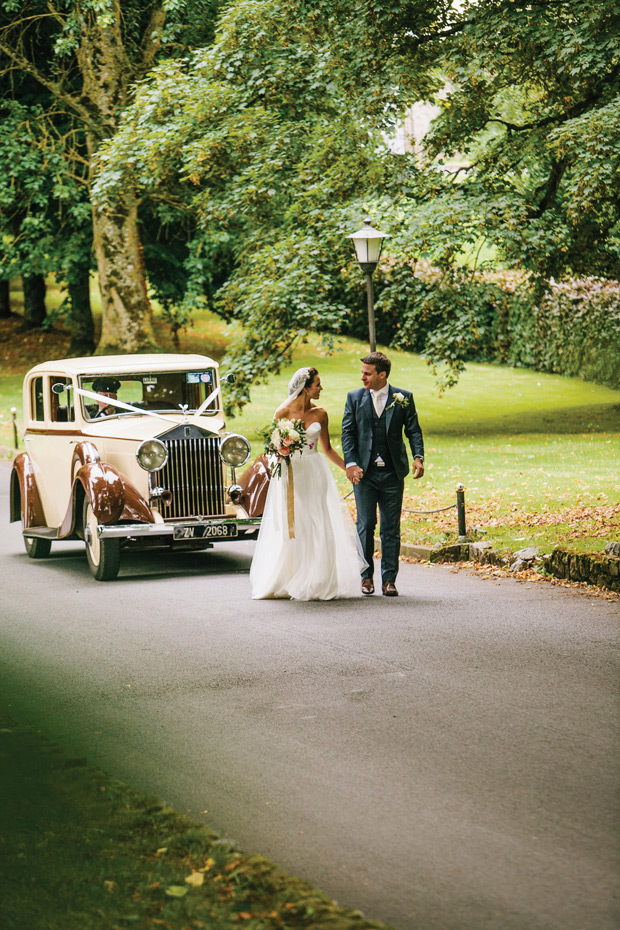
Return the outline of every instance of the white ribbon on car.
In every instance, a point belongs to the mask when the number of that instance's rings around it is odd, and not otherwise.
[[[154,411],[136,407],[132,405],[110,397],[80,388],[75,388],[76,393],[91,399],[101,402],[106,402],[106,406],[112,406],[141,415],[151,416],[169,422],[177,423],[177,421]],[[199,417],[217,398],[220,394],[220,387],[218,386],[215,391],[210,394],[203,403],[193,415],[192,419]]]
[[[220,387],[218,386],[206,399],[194,414],[191,419],[194,419],[200,416],[206,409],[220,394]]]
[[[75,388],[76,393],[99,402],[105,402],[106,406],[112,406],[141,415],[152,416],[156,418],[177,424],[177,420],[146,409],[136,407],[126,403],[95,392],[89,391],[79,388]]]

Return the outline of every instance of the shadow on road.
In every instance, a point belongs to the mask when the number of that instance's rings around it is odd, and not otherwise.
[[[111,584],[118,584],[124,581],[144,581],[170,580],[176,578],[248,573],[251,565],[253,547],[246,552],[227,552],[223,547],[197,552],[159,550],[123,550],[119,575]],[[43,560],[31,560],[30,566],[34,572],[40,567],[47,566],[81,581],[88,579],[94,584],[101,584],[93,579],[88,569],[84,547],[60,543],[53,547],[50,556]],[[16,559],[23,564],[28,560],[25,553],[14,552],[5,557],[10,560]]]

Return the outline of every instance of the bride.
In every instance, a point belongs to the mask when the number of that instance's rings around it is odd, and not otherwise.
[[[317,404],[322,388],[318,371],[314,368],[301,368],[291,377],[288,399],[276,409],[275,419],[300,419],[306,431],[307,444],[302,451],[293,453],[289,466],[283,463],[280,476],[271,479],[250,575],[253,599],[288,597],[299,600],[325,600],[360,596],[360,571],[366,564],[358,553],[356,532],[350,514],[342,502],[326,458],[345,471],[345,462],[331,446],[328,428],[328,412]],[[294,503],[294,538],[289,538],[287,503],[289,468],[293,469]],[[319,442],[325,456],[317,454]]]

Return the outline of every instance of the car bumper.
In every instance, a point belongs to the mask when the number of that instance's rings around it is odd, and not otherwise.
[[[101,539],[112,538],[132,539],[143,538],[167,537],[172,540],[206,540],[210,542],[224,542],[256,535],[261,523],[260,518],[207,520],[199,521],[183,521],[172,523],[105,525],[100,523],[97,528],[97,534]]]

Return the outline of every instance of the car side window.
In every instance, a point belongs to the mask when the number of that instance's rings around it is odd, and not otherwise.
[[[73,422],[75,418],[71,386],[71,379],[53,376],[49,379],[50,389],[50,401],[51,419],[55,422]]]
[[[43,385],[43,377],[37,377],[32,380],[31,385],[31,394],[30,398],[31,408],[31,419],[38,421],[45,421]]]

